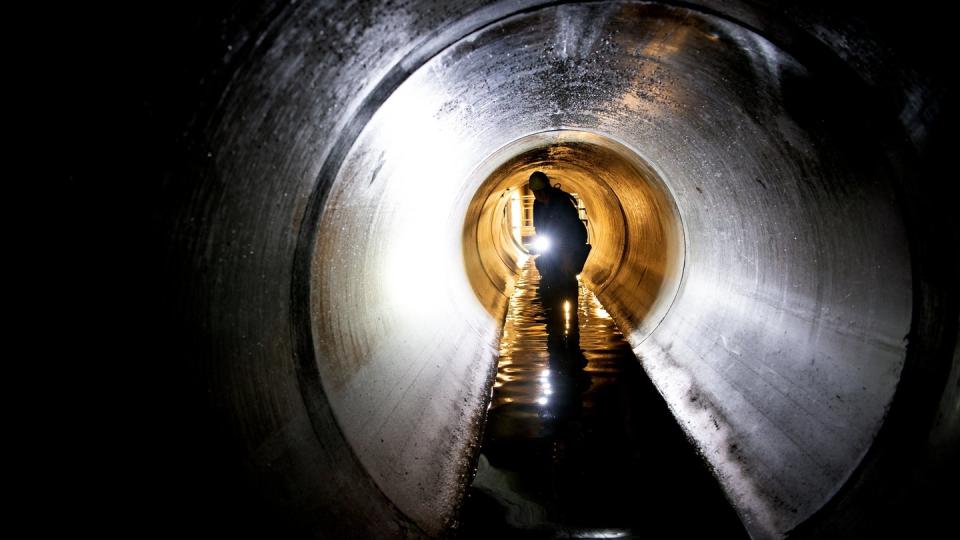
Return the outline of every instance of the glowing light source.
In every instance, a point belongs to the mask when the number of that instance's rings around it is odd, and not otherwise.
[[[545,253],[550,249],[551,243],[550,239],[545,236],[540,236],[538,235],[534,241],[533,245],[536,251],[540,253]]]

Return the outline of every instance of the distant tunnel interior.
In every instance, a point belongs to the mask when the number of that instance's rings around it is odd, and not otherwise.
[[[581,277],[591,290],[601,293],[614,284],[613,292],[605,294],[606,304],[617,310],[623,322],[637,329],[638,340],[646,336],[662,318],[675,295],[682,275],[684,250],[682,225],[671,194],[654,169],[634,152],[620,144],[594,133],[561,130],[534,134],[509,143],[485,159],[472,174],[484,178],[468,207],[464,223],[463,243],[465,267],[473,289],[494,317],[502,318],[503,296],[508,297],[512,283],[527,253],[508,232],[505,209],[533,171],[545,171],[552,183],[577,196],[583,204],[589,242],[593,247]],[[617,289],[616,284],[628,283],[629,291]]]
[[[196,312],[213,336],[204,373],[222,422],[244,447],[246,472],[263,490],[264,505],[309,535],[439,536],[451,527],[472,471],[496,362],[498,337],[521,253],[503,225],[505,204],[533,170],[541,170],[584,200],[593,250],[581,276],[615,319],[674,416],[708,465],[749,532],[755,539],[837,533],[876,507],[868,492],[893,488],[898,447],[885,448],[918,413],[942,440],[955,441],[956,318],[949,319],[956,293],[935,278],[939,263],[924,239],[930,227],[918,210],[922,162],[902,134],[924,121],[896,115],[861,96],[871,88],[849,58],[805,18],[735,3],[726,10],[713,5],[630,2],[492,3],[463,13],[437,2],[392,9],[363,1],[353,17],[316,2],[282,8],[234,72],[207,125],[213,167],[204,170],[176,218],[181,225],[199,217],[195,258],[223,271],[198,275],[186,290],[209,308]]]

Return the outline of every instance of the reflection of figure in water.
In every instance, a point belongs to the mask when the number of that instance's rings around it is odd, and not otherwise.
[[[578,294],[577,274],[581,271],[588,249],[586,227],[580,219],[575,198],[557,187],[551,186],[547,175],[539,170],[530,175],[528,184],[536,199],[533,208],[533,220],[538,240],[536,265],[541,277],[538,291],[546,319],[547,347],[550,359],[549,381],[553,392],[549,404],[541,410],[541,416],[553,418],[543,425],[544,435],[550,432],[560,446],[570,428],[569,422],[576,418],[582,406],[581,394],[589,387],[591,377],[582,369],[588,364],[579,345]]]
[[[511,361],[499,364],[505,380],[494,393],[485,431],[480,465],[470,493],[473,503],[466,507],[476,514],[466,520],[483,521],[483,538],[516,537],[516,531],[542,531],[536,537],[548,537],[549,532],[573,513],[583,494],[578,491],[587,432],[583,398],[591,386],[591,376],[585,369],[588,363],[580,344],[577,274],[582,268],[587,250],[586,231],[572,196],[550,185],[544,172],[531,174],[529,185],[536,197],[533,218],[538,239],[549,238],[552,245],[546,249],[537,249],[538,257],[535,261],[540,277],[539,282],[530,267],[525,265],[522,294],[516,298],[524,309],[508,317],[512,340],[505,349]],[[547,364],[543,363],[542,334],[536,331],[517,331],[513,324],[536,325],[545,321]],[[536,298],[529,293],[536,282]]]
[[[551,308],[544,306],[546,320],[547,342],[547,350],[549,357],[549,380],[553,393],[549,404],[543,412],[557,420],[563,420],[574,416],[581,408],[582,402],[581,395],[590,385],[590,376],[584,370],[588,363],[580,347],[579,337],[579,321],[576,296],[571,299],[564,298],[558,306]],[[544,292],[541,285],[541,297]]]
[[[539,170],[530,175],[528,184],[536,199],[533,206],[533,221],[537,236],[539,255],[535,262],[541,277],[541,292],[546,304],[547,297],[559,301],[560,297],[571,299],[576,309],[576,275],[581,271],[588,248],[586,245],[587,235],[586,227],[579,217],[579,213],[574,197],[557,187],[551,186],[547,175]]]
[[[547,320],[548,346],[552,368],[562,375],[581,370],[586,364],[579,346],[578,301],[578,287],[576,276],[581,270],[588,250],[586,227],[580,219],[575,198],[557,187],[551,186],[545,173],[537,171],[530,175],[528,184],[536,199],[533,208],[533,219],[538,241],[538,256],[535,263],[541,276],[539,294]]]
[[[543,381],[550,390],[549,400],[544,403],[539,412],[541,422],[539,435],[546,446],[544,455],[549,472],[550,482],[548,505],[551,521],[562,524],[571,510],[567,505],[578,500],[582,494],[571,493],[571,479],[577,476],[585,433],[583,416],[584,394],[591,387],[591,375],[584,370],[588,363],[580,347],[579,319],[576,277],[572,283],[573,296],[559,295],[553,302],[547,301],[553,296],[541,281],[539,295],[543,302],[546,325],[549,362]]]

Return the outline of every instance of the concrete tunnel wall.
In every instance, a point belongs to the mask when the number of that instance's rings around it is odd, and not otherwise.
[[[484,186],[485,179],[513,156],[511,144],[559,129],[609,139],[622,155],[652,169],[647,184],[618,175],[595,182],[573,179],[588,201],[598,246],[583,274],[629,337],[645,368],[755,537],[779,537],[808,520],[849,489],[894,403],[901,373],[912,357],[903,336],[945,324],[936,312],[916,310],[917,242],[902,193],[911,186],[899,148],[882,129],[864,130],[864,117],[851,102],[820,109],[806,101],[833,86],[836,66],[799,45],[811,38],[798,14],[793,22],[738,4],[677,7],[640,3],[494,3],[463,12],[440,3],[414,3],[389,11],[369,1],[347,9],[311,2],[282,9],[233,76],[207,129],[215,165],[204,181],[180,219],[202,218],[202,260],[231,260],[214,282],[205,284],[206,319],[218,339],[210,354],[210,391],[245,448],[252,474],[287,496],[273,500],[299,528],[315,533],[384,536],[439,534],[450,525],[473,459],[495,359],[497,336],[510,285],[510,255],[491,258],[496,237],[470,236],[470,223],[512,179]],[[663,220],[663,250],[644,248],[650,218]],[[636,203],[643,188],[662,198],[657,211],[643,215]],[[856,50],[824,56],[842,66]],[[930,337],[929,356],[943,349]],[[520,176],[535,159],[517,165]]]

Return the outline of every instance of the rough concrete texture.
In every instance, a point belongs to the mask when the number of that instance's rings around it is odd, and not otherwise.
[[[569,130],[574,143],[590,142],[630,165],[612,171],[578,156],[564,174],[583,192],[592,218],[597,252],[585,270],[684,429],[701,451],[753,536],[766,539],[808,529],[823,535],[870,512],[869,490],[898,489],[892,472],[913,454],[893,441],[909,425],[930,425],[942,395],[956,341],[956,298],[927,235],[922,144],[937,98],[906,68],[885,77],[875,36],[813,10],[773,9],[738,3],[696,4],[500,2],[461,8],[446,2],[301,3],[276,9],[232,71],[200,129],[211,151],[172,219],[195,272],[183,286],[195,321],[205,329],[203,377],[222,423],[241,449],[250,476],[294,529],[316,536],[435,536],[450,527],[473,459],[515,256],[497,227],[497,205],[503,189],[542,159],[534,152],[496,183],[483,181],[513,156],[503,148],[539,133]],[[948,440],[956,422],[943,421],[935,440]]]

